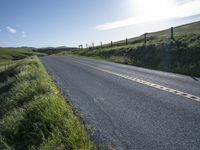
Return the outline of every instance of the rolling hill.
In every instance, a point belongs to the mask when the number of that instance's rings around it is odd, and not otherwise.
[[[98,46],[93,48],[92,47],[84,49],[79,49],[73,50],[70,54],[80,55],[98,58],[116,62],[138,66],[148,68],[178,73],[190,75],[195,76],[200,76],[200,21],[180,26],[174,28],[174,37],[175,38],[171,39],[171,29],[155,32],[147,33],[147,40],[145,44],[144,39],[144,35],[139,36],[134,38],[128,39],[127,44],[125,40],[114,42],[112,44],[106,44],[102,46]]]
[[[37,55],[42,56],[40,55],[45,55],[42,53],[34,52],[33,53],[32,48],[0,48],[0,65],[3,65],[8,63],[12,61],[22,59],[28,56]]]

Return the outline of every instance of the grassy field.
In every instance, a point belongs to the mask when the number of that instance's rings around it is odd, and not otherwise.
[[[46,71],[44,67],[37,57],[30,57],[19,61],[18,61],[0,71],[0,149],[11,149],[22,150],[35,149],[39,150],[72,149],[76,150],[81,149],[86,150],[95,149],[94,145],[92,144],[84,126],[76,116],[73,111],[72,107],[69,102],[65,100],[61,93]]]
[[[22,59],[29,56],[35,55],[42,56],[46,54],[40,53],[33,52],[31,48],[0,48],[0,66],[3,65],[7,64],[13,61]]]
[[[170,29],[152,33],[147,33],[147,42],[148,43],[144,44],[144,37],[143,35],[139,37],[133,38],[128,40],[128,44],[126,44],[125,40],[114,42],[112,48],[109,44],[103,45],[103,48],[99,47],[83,49],[77,49],[70,52],[70,54],[80,55],[103,59],[120,63],[128,64],[148,68],[184,74],[195,76],[200,76],[200,22],[196,22],[189,24],[180,26],[174,28],[174,39],[171,39]]]

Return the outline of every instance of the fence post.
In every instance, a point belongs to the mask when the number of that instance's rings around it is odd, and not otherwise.
[[[94,49],[94,43],[93,41],[92,46]]]
[[[126,37],[126,41],[125,39],[126,42],[126,46],[128,43],[128,39]]]
[[[171,39],[174,39],[174,29],[175,28],[171,27]]]
[[[102,42],[100,42],[100,45],[102,49]]]
[[[145,33],[144,36],[144,42],[146,45],[147,39],[147,33]]]
[[[111,48],[113,46],[113,42],[111,40]]]
[[[88,48],[88,44],[86,42],[86,48]]]

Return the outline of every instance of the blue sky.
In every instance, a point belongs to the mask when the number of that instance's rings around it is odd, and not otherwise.
[[[23,46],[45,47],[48,46],[76,46],[80,44],[86,45],[86,42],[89,46],[93,42],[98,45],[100,41],[105,42],[120,40],[127,37],[129,38],[137,36],[147,32],[155,31],[186,23],[192,22],[200,20],[200,0],[0,0],[0,47]]]

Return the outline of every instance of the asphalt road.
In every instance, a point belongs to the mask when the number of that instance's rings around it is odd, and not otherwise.
[[[115,149],[160,150],[200,150],[200,78],[196,78],[187,76],[141,68],[103,61],[81,57],[69,56],[65,57],[57,56],[50,56],[41,58],[46,67],[64,93],[70,100],[81,117],[91,131],[96,142],[102,146],[102,144]]]

